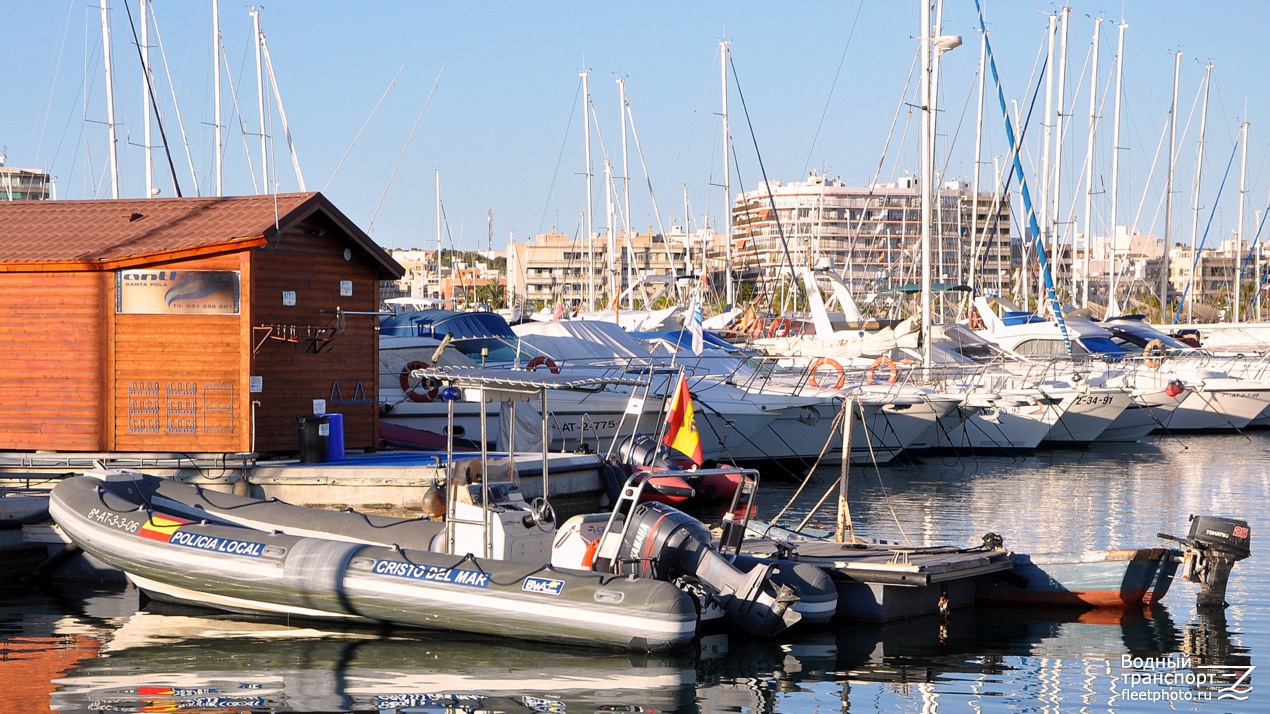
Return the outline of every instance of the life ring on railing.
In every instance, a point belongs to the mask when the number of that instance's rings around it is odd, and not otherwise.
[[[762,318],[756,318],[754,322],[750,327],[749,334],[751,338],[759,338],[763,337],[765,324]]]
[[[414,360],[407,363],[402,369],[399,375],[399,384],[406,398],[413,402],[424,403],[430,402],[437,397],[440,388],[435,385],[423,392],[415,391],[425,385],[426,379],[412,386],[411,382],[412,372],[418,369],[425,369],[431,367],[429,363],[418,360]]]
[[[768,337],[783,337],[789,335],[791,330],[791,324],[789,320],[785,318],[777,318],[772,321],[767,333]]]
[[[1167,351],[1162,340],[1157,337],[1148,342],[1144,348],[1144,362],[1150,369],[1159,369],[1159,368],[1167,356]]]
[[[526,369],[529,371],[534,371],[540,366],[546,366],[552,374],[559,374],[560,370],[556,363],[550,357],[538,356],[531,359],[528,363]]]
[[[885,365],[889,370],[889,376],[885,383],[889,384],[893,384],[897,381],[899,374],[898,366],[891,357],[884,355],[874,360],[865,373],[866,384],[875,384],[875,375],[878,368]]]
[[[818,388],[823,388],[818,382],[816,377],[816,373],[819,368],[827,366],[833,369],[837,375],[837,379],[832,389],[837,390],[843,388],[845,381],[845,375],[843,367],[834,359],[825,357],[819,359],[810,366],[808,373],[808,379],[811,385]]]

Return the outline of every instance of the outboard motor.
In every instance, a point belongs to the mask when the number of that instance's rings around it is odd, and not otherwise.
[[[650,467],[674,468],[673,462],[669,459],[670,451],[649,435],[641,433],[636,433],[621,442],[617,448],[618,462],[629,467],[643,466]]]
[[[747,573],[741,571],[711,545],[710,533],[705,525],[690,516],[664,504],[649,502],[636,505],[623,529],[623,537],[616,554],[600,567],[613,565],[616,572],[672,581],[683,575],[690,575],[716,591],[731,622],[751,635],[763,637],[774,636],[799,621],[801,616],[791,607],[799,601],[799,595],[791,586],[772,583],[773,564],[758,564]]]
[[[1160,533],[1159,537],[1179,542],[1186,547],[1180,574],[1182,578],[1199,584],[1201,588],[1197,598],[1197,606],[1228,606],[1224,598],[1230,572],[1236,562],[1250,556],[1250,531],[1247,521],[1222,517],[1192,515],[1190,531],[1186,539]]]

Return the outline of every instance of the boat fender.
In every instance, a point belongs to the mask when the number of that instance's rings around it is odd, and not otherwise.
[[[813,387],[822,388],[816,377],[817,371],[822,367],[828,367],[832,369],[836,372],[837,379],[831,389],[837,390],[842,389],[845,383],[845,375],[843,367],[835,360],[831,358],[825,357],[819,359],[810,366],[808,373],[808,378]]]
[[[876,373],[879,367],[885,366],[889,371],[889,375],[886,381],[887,384],[893,384],[897,381],[899,373],[897,364],[891,357],[884,355],[874,360],[868,369],[865,374],[867,384],[874,384]]]
[[[431,519],[439,519],[443,518],[445,511],[445,495],[435,482],[426,489],[421,501],[421,511],[423,515]]]
[[[406,398],[413,402],[422,403],[430,402],[438,396],[438,386],[434,380],[422,380],[417,384],[411,385],[411,379],[413,370],[431,368],[430,364],[420,360],[412,360],[403,367],[399,375],[399,384]],[[422,387],[424,391],[416,391]]]
[[[1185,385],[1179,380],[1176,379],[1169,382],[1165,389],[1166,396],[1173,398],[1180,396],[1185,390]]]
[[[620,466],[610,461],[605,461],[600,469],[600,475],[602,484],[606,495],[610,503],[616,503],[620,494],[622,486],[626,482],[627,475]]]
[[[531,359],[525,368],[529,371],[535,371],[540,366],[545,366],[553,374],[559,374],[560,370],[556,362],[548,357],[538,356]]]

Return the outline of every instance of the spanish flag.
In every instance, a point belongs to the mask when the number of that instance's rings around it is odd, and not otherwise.
[[[168,543],[172,535],[178,528],[189,523],[189,521],[178,517],[159,513],[152,513],[150,519],[139,530],[137,534],[141,537]]]
[[[667,446],[686,455],[697,465],[701,465],[703,461],[702,452],[686,376],[682,374],[667,416],[667,428],[662,443]]]

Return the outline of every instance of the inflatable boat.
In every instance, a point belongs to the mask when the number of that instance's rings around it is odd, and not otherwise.
[[[743,573],[709,544],[709,533],[702,524],[664,504],[643,504],[599,529],[557,528],[546,501],[524,502],[518,482],[473,459],[457,462],[451,470],[445,520],[404,519],[316,509],[218,492],[135,472],[99,469],[65,479],[51,492],[50,514],[81,549],[125,573],[140,589],[156,599],[231,611],[367,621],[562,643],[596,645],[643,651],[669,650],[686,645],[696,636],[707,612],[720,612],[726,624],[758,636],[773,636],[802,619],[800,592],[808,592],[814,622],[833,588],[811,576],[758,567]],[[584,563],[590,544],[606,541],[605,558]]]

